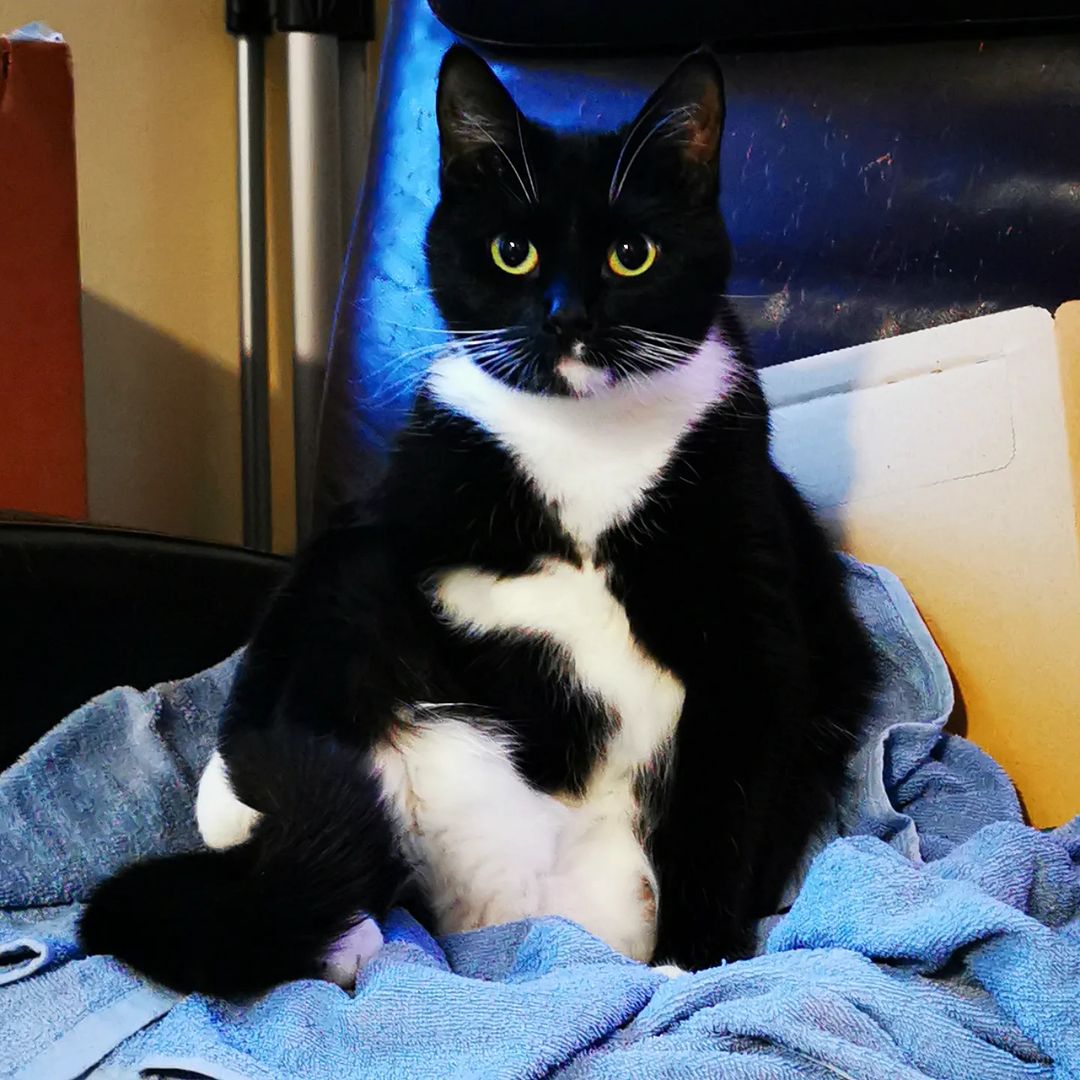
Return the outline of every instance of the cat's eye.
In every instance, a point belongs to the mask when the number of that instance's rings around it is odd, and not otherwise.
[[[538,266],[539,254],[534,244],[526,238],[507,234],[501,234],[491,241],[490,248],[491,257],[498,268],[506,273],[517,276],[528,274]]]
[[[657,245],[647,237],[642,235],[619,237],[608,250],[607,265],[614,274],[621,277],[634,277],[645,273],[655,262],[659,250]]]

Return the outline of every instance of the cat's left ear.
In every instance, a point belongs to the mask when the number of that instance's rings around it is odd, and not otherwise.
[[[521,186],[530,201],[535,195],[526,184],[528,170],[525,158],[524,123],[521,113],[507,90],[484,60],[466,46],[454,45],[445,54],[439,71],[436,110],[440,139],[441,175],[453,174],[464,179],[475,178],[489,171],[500,177],[508,173],[510,181]]]
[[[687,56],[649,99],[629,128],[612,177],[609,195],[613,203],[636,170],[659,167],[668,175],[672,166],[685,181],[690,194],[698,198],[715,200],[719,189],[719,151],[725,116],[723,78],[717,57],[708,49],[701,49]]]

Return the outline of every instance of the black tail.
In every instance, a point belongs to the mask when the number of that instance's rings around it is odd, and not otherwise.
[[[245,771],[257,776],[261,798],[250,801],[266,811],[248,841],[226,851],[199,851],[131,865],[97,887],[80,921],[80,938],[86,952],[112,954],[160,983],[183,992],[202,992],[225,998],[244,998],[291,979],[322,976],[324,959],[333,945],[368,914],[380,919],[397,898],[409,877],[364,754],[330,739],[308,736],[287,748],[269,746],[260,739],[263,762],[245,761]]]

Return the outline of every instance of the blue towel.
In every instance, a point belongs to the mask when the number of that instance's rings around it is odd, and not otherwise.
[[[572,923],[549,918],[435,940],[404,912],[396,912],[383,928],[387,946],[361,974],[353,994],[314,980],[290,983],[245,1006],[170,993],[107,957],[82,957],[73,939],[80,902],[93,882],[136,856],[196,846],[191,801],[236,664],[236,656],[201,676],[141,693],[113,690],[70,716],[0,779],[0,1075],[52,1080],[184,1073],[228,1080],[342,1077],[583,1077],[882,1078],[948,1077],[963,1080],[1080,1076],[1080,819],[1049,834],[1024,827],[1015,793],[1002,771],[972,744],[942,732],[953,701],[945,666],[899,582],[883,571],[849,563],[851,595],[886,657],[886,677],[864,745],[853,764],[847,789],[789,890],[792,905],[762,925],[762,953],[755,958],[671,981],[612,952]]]

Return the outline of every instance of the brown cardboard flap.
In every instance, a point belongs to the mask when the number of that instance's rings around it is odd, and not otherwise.
[[[849,551],[897,572],[913,596],[955,675],[966,734],[996,757],[1013,777],[1035,825],[1056,825],[1080,812],[1080,547],[1078,540],[1080,407],[1075,387],[1080,366],[1080,303],[1061,308],[1058,327],[1048,312],[1031,308],[1005,312],[794,362],[763,373],[774,408],[776,458],[817,505]]]

